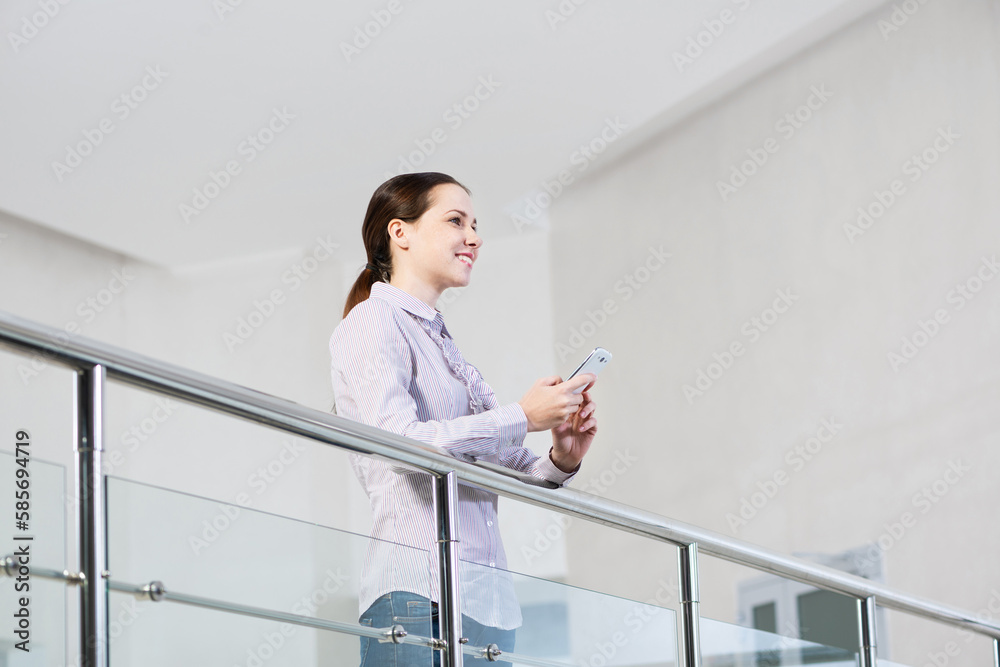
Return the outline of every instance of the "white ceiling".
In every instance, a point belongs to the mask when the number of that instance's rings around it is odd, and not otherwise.
[[[627,126],[626,134],[587,168],[592,171],[686,115],[882,4],[885,0],[509,1],[502,3],[394,0],[328,3],[315,0],[212,0],[51,2],[56,15],[45,16],[39,0],[13,0],[0,6],[6,44],[0,48],[0,154],[0,210],[142,260],[177,270],[312,245],[320,233],[345,244],[357,244],[361,220],[372,190],[439,127],[445,139],[418,169],[450,172],[472,188],[482,233],[488,238],[517,232],[509,213],[523,211],[525,198],[562,170],[581,178],[578,147],[599,135],[609,118]],[[673,56],[724,10],[731,21],[693,63],[679,72]],[[180,208],[232,160],[240,170],[203,210],[184,221]],[[246,139],[267,127],[277,110],[294,116],[252,160]],[[342,50],[374,16],[392,19],[349,63]],[[482,79],[498,84],[458,126],[450,107],[475,93]],[[101,140],[70,172],[53,163],[66,163],[67,148],[89,140]],[[137,87],[133,110],[119,99]],[[563,21],[550,24],[561,8],[575,10]]]

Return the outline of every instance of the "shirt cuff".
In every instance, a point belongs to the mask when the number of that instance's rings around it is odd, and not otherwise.
[[[507,446],[522,446],[527,433],[527,418],[519,403],[513,403],[508,405],[492,409],[487,411],[497,424],[498,430],[498,449]]]
[[[563,486],[573,478],[580,469],[579,464],[574,471],[567,473],[558,468],[552,461],[548,451],[546,454],[540,457],[536,463],[536,467],[538,475],[547,480]]]

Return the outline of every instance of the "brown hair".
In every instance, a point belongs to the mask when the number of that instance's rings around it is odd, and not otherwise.
[[[369,297],[373,283],[379,281],[388,282],[392,272],[392,263],[388,225],[391,220],[399,219],[412,224],[432,206],[431,192],[437,185],[450,184],[458,185],[471,194],[470,190],[450,176],[436,172],[422,172],[397,175],[381,184],[372,195],[362,226],[362,234],[369,266],[375,266],[376,272],[366,266],[356,280],[350,291],[345,304],[342,317],[346,318],[352,308]]]

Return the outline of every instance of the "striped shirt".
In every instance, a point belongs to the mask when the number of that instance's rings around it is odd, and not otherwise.
[[[333,387],[338,415],[436,446],[461,459],[491,462],[563,485],[573,476],[557,469],[548,456],[539,457],[522,445],[527,432],[527,419],[518,402],[502,406],[477,369],[463,359],[445,325],[441,313],[403,290],[382,282],[375,282],[369,299],[356,305],[334,331],[330,341]],[[363,569],[359,603],[362,613],[380,596],[393,591],[408,591],[439,601],[437,547],[431,476],[421,472],[358,455],[351,455],[352,466],[371,502],[374,523]],[[458,521],[461,607],[464,614],[485,625],[508,630],[521,626],[521,618],[497,523],[497,495],[462,483],[458,489]]]

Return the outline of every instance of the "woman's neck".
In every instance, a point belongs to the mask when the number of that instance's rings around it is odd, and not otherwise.
[[[436,310],[436,305],[441,295],[441,291],[434,288],[422,281],[415,280],[406,276],[395,275],[390,279],[389,284],[411,295],[425,303]]]

